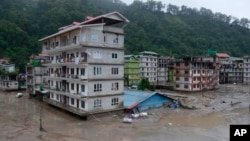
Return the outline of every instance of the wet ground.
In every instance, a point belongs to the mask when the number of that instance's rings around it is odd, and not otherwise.
[[[173,141],[229,141],[229,124],[250,124],[250,113],[249,109],[250,97],[250,87],[245,85],[222,85],[219,90],[203,92],[203,97],[200,93],[189,94],[194,101],[190,100],[197,108],[196,110],[184,109],[180,108],[176,109],[162,108],[148,111],[149,115],[145,118],[140,118],[133,121],[133,123],[129,124],[122,123],[123,116],[111,114],[101,118],[93,118],[86,121],[70,114],[41,102],[34,98],[30,99],[28,95],[23,92],[24,97],[16,98],[15,96],[17,92],[6,92],[0,91],[0,141],[7,141],[11,140],[16,141],[24,141],[28,140],[37,141],[95,141],[99,140],[104,141]],[[44,131],[46,132],[40,131],[40,122]]]

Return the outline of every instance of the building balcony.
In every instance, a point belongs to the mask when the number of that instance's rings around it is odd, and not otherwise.
[[[84,92],[78,91],[79,92],[72,91],[68,89],[56,87],[51,87],[48,89],[50,92],[54,92],[52,93],[62,95],[74,98],[79,98],[77,99],[82,98],[86,98],[88,96],[87,93],[88,92]]]
[[[48,78],[57,79],[62,80],[66,80],[64,79],[68,80],[67,79],[73,80],[71,79],[78,80],[84,80],[88,78],[86,75],[78,75],[72,74],[58,73],[49,74],[45,73],[47,74],[43,77]]]
[[[66,64],[78,64],[87,62],[87,55],[86,57],[72,58],[65,58],[49,61],[48,60],[45,64],[44,62],[45,65],[48,64],[52,65],[57,64],[65,65]]]
[[[64,103],[60,102],[50,99],[49,99],[45,97],[44,96],[43,101],[44,101],[52,105],[68,111],[72,113],[76,114],[80,116],[87,116],[89,113],[86,111],[82,110],[78,108],[73,107]]]

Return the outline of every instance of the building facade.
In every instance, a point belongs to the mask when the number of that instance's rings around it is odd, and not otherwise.
[[[244,59],[243,62],[243,70],[244,68],[243,73],[243,83],[246,84],[250,84],[250,56],[246,56],[242,59]]]
[[[229,57],[231,56],[227,55],[222,56],[221,53],[217,55],[219,57],[220,67],[219,80],[221,84],[238,83],[243,83],[243,67],[244,67],[243,63],[243,59],[234,57]]]
[[[124,74],[124,80],[125,86],[131,86],[133,84],[139,84],[140,80],[140,68],[139,57],[135,55],[125,55],[124,60],[125,58]]]
[[[48,69],[44,66],[42,66],[42,62],[43,64],[45,60],[46,62],[46,57],[44,56],[31,56],[30,58],[30,62],[26,67],[26,72],[27,76],[26,83],[26,91],[31,95],[36,95],[36,90],[40,90],[40,86],[43,85],[48,86],[48,82],[47,84],[44,80],[43,82],[43,76],[46,72],[46,69]]]
[[[11,64],[8,62],[10,62],[8,58],[6,60],[6,58],[4,59],[0,59],[0,90],[17,90],[19,89],[18,80],[18,74],[15,69],[15,64]]]
[[[226,70],[227,73],[228,71],[228,83],[243,83],[243,59],[239,58],[231,57],[229,58],[230,62],[230,63]]]
[[[88,17],[85,21],[80,23],[76,22],[68,26],[59,28],[59,32],[41,39],[42,45],[42,53],[49,55],[49,63],[44,64],[47,68],[45,79],[49,85],[49,98],[47,102],[53,105],[64,109],[79,115],[84,116],[95,113],[99,113],[109,111],[119,110],[123,108],[124,66],[124,32],[123,28],[129,21],[124,16],[117,12],[114,12],[95,17]]]
[[[172,78],[172,74],[174,74],[170,72],[172,72],[173,58],[165,56],[160,56],[159,58],[158,56],[157,69],[157,85],[165,85],[168,83],[166,82],[171,82]]]
[[[184,58],[176,59],[174,63],[174,90],[185,91],[198,91],[209,90],[218,88],[219,84],[219,65],[218,61],[216,57],[186,57]]]
[[[154,52],[146,51],[140,53],[140,77],[143,78],[148,78],[149,82],[152,84],[156,84],[157,82],[157,68],[158,54]]]

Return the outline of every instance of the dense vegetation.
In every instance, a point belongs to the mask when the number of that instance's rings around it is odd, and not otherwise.
[[[126,34],[125,41],[125,54],[136,54],[141,51],[148,50],[157,52],[164,55],[180,56],[187,55],[196,55],[205,54],[209,48],[222,52],[227,52],[234,56],[250,55],[250,31],[249,29],[250,21],[244,18],[239,19],[220,13],[214,13],[208,9],[202,8],[198,10],[186,7],[186,6],[179,7],[170,4],[166,5],[160,2],[149,0],[146,2],[135,0],[133,4],[127,5],[119,0],[0,0],[0,57],[9,57],[22,70],[24,70],[24,66],[27,62],[30,55],[39,53],[41,49],[38,39],[56,32],[59,27],[70,24],[74,21],[83,21],[87,15],[95,16],[113,11],[117,11],[121,13],[131,21],[125,29]]]

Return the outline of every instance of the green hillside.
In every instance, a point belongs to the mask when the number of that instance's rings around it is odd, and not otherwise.
[[[119,0],[0,0],[0,57],[10,57],[13,62],[24,71],[24,66],[27,62],[30,55],[39,53],[41,49],[38,39],[57,32],[58,27],[70,24],[74,21],[83,21],[86,16],[95,16],[114,11],[118,11],[131,21],[125,28],[125,54],[134,54],[146,50],[154,51],[163,55],[180,56],[206,54],[208,49],[216,50],[219,52],[226,52],[234,56],[239,57],[250,54],[250,32],[249,28],[250,22],[248,19],[238,19],[231,16],[220,13],[213,13],[211,10],[203,8],[199,9],[193,9],[185,6],[179,7],[172,5],[164,5],[163,3],[151,0],[144,2],[136,0],[131,5],[127,5]]]

